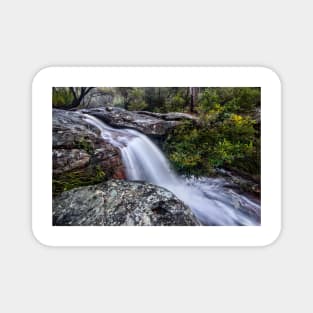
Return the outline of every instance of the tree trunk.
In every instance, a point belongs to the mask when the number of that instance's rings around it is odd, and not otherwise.
[[[190,87],[190,113],[194,113],[194,109],[196,104],[196,88],[194,87]]]
[[[70,91],[72,92],[74,98],[70,107],[67,107],[70,109],[78,107],[81,103],[84,98],[90,91],[90,90],[94,88],[95,87],[82,87],[78,88],[70,87]]]

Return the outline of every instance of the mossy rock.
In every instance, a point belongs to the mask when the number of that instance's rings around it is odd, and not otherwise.
[[[94,153],[94,146],[90,139],[82,137],[81,137],[74,141],[74,147],[78,149],[81,149],[85,151],[90,155]]]
[[[61,193],[81,186],[85,186],[97,184],[106,180],[107,176],[105,172],[99,166],[90,167],[86,168],[63,173],[59,175],[54,175],[53,180],[52,186],[53,190],[53,197]]]

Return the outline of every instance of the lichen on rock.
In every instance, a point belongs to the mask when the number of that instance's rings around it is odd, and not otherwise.
[[[53,199],[53,225],[58,226],[82,225],[89,226],[168,226],[199,225],[197,220],[189,207],[188,207],[172,193],[164,188],[143,182],[118,180],[111,180],[96,185],[78,188],[65,192]]]

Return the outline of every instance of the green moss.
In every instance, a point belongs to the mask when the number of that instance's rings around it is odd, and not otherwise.
[[[83,137],[82,137],[75,141],[75,147],[79,149],[81,149],[85,151],[89,154],[93,154],[94,152],[94,148],[90,141],[89,141]]]
[[[102,182],[106,179],[106,175],[104,171],[98,166],[88,168],[86,169],[73,171],[64,173],[60,175],[55,175],[53,178],[53,197],[61,193],[78,187],[91,185],[96,184]]]

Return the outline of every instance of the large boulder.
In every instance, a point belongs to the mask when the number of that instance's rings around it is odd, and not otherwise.
[[[59,226],[63,225],[107,226],[118,226],[122,225],[133,226],[159,226],[198,225],[197,221],[190,209],[173,194],[169,191],[161,187],[142,182],[132,182],[121,180],[111,180],[106,182],[95,185],[73,189],[62,194],[54,198],[53,203],[53,225]]]
[[[170,130],[180,125],[183,120],[191,120],[196,122],[197,118],[191,115],[182,113],[167,113],[165,114],[148,112],[144,111],[128,111],[121,108],[108,106],[108,107],[95,108],[85,109],[79,111],[96,117],[113,127],[122,128],[129,128],[137,130],[151,137],[162,137],[166,135]]]
[[[53,109],[53,148],[52,152],[53,166],[53,194],[55,195],[78,186],[88,185],[101,182],[105,179],[116,178],[125,178],[124,170],[119,149],[115,147],[101,136],[99,130],[88,123],[84,119],[84,115],[78,112]]]

